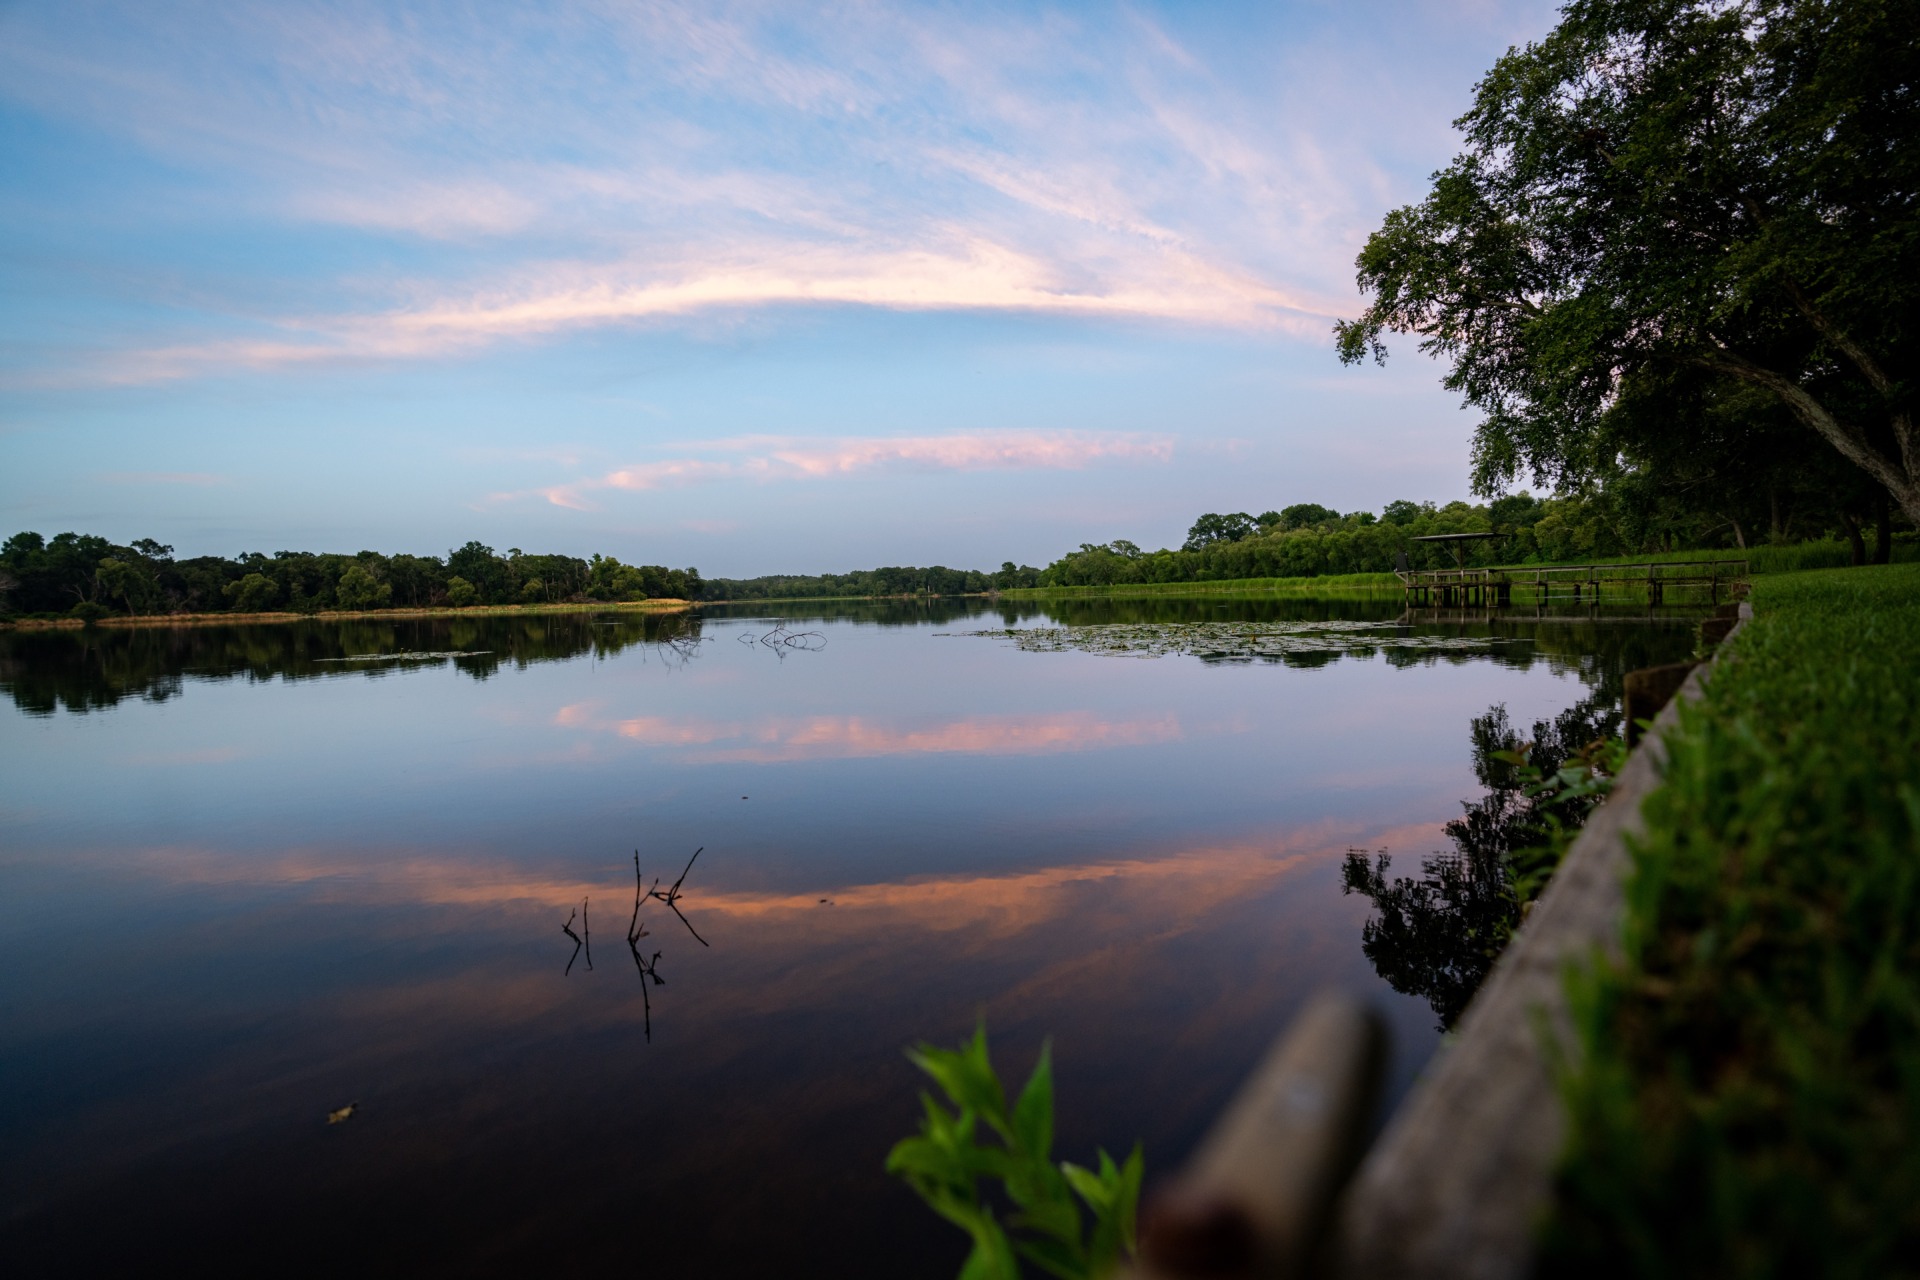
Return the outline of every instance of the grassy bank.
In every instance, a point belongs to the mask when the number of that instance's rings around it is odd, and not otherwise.
[[[1166,583],[1127,583],[1102,586],[1077,586],[1018,588],[1003,591],[1001,596],[1013,599],[1037,599],[1086,596],[1091,597],[1277,594],[1320,595],[1337,594],[1400,594],[1400,582],[1393,573],[1360,573],[1306,577],[1229,579],[1212,581]]]
[[[1755,618],[1734,642],[1701,701],[1681,714],[1664,786],[1649,799],[1629,894],[1626,959],[1575,981],[1585,1063],[1566,1084],[1573,1129],[1541,1274],[1670,1276],[1920,1275],[1920,902],[1920,565],[1907,565],[1763,577],[1753,583]]]
[[[1158,596],[1272,594],[1287,595],[1398,594],[1402,588],[1395,574],[1384,572],[1300,577],[1249,578],[1167,583],[1120,583],[1109,585],[1040,587],[1010,589],[1000,593],[1009,599],[1034,599],[1085,596]],[[1685,563],[1708,560],[1748,560],[1752,575],[1769,575],[1848,566],[1850,553],[1847,543],[1828,540],[1780,546],[1759,546],[1748,551],[1707,550],[1592,558],[1563,562],[1542,562],[1540,567],[1569,564]],[[1896,563],[1920,562],[1920,545],[1903,536],[1895,540],[1891,552]]]
[[[689,601],[674,599],[649,599],[644,601],[482,606],[354,611],[228,613],[224,612],[153,615],[111,615],[92,620],[68,617],[26,618],[0,621],[0,628],[31,629],[70,629],[91,625],[123,628],[269,624],[310,621],[385,620],[619,612],[673,612],[692,608]]]

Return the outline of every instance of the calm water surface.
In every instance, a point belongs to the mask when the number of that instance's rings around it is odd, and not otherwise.
[[[1144,1141],[1150,1170],[1173,1168],[1286,1019],[1318,988],[1354,991],[1381,1009],[1394,1037],[1389,1095],[1400,1095],[1437,1043],[1433,1008],[1383,983],[1359,946],[1371,903],[1340,891],[1346,851],[1388,849],[1412,869],[1475,796],[1470,723],[1501,704],[1517,726],[1616,699],[1622,670],[1685,655],[1688,623],[1506,619],[1391,626],[1399,605],[1197,601],[1154,604],[830,606],[779,618],[737,607],[685,620],[590,617],[0,635],[0,1257],[10,1264],[86,1273],[181,1264],[206,1272],[508,1274],[619,1264],[663,1275],[939,1276],[955,1269],[961,1240],[880,1171],[887,1147],[916,1124],[918,1080],[900,1050],[919,1038],[956,1042],[984,1012],[1004,1074],[1024,1073],[1044,1036],[1054,1038],[1063,1157]],[[676,906],[643,901],[639,950],[664,983],[646,985],[628,945],[635,863],[664,891],[700,848]],[[816,633],[801,646],[761,642],[776,627]],[[1005,631],[1069,626],[1043,646]]]

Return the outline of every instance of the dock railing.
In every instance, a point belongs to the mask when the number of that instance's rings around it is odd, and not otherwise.
[[[1522,565],[1428,570],[1396,570],[1409,604],[1453,606],[1460,605],[1497,606],[1511,604],[1516,589],[1529,594],[1536,603],[1556,598],[1596,602],[1606,595],[1644,597],[1651,604],[1661,604],[1669,590],[1706,590],[1710,602],[1718,604],[1721,591],[1749,575],[1748,559],[1714,559],[1704,560],[1546,566]]]

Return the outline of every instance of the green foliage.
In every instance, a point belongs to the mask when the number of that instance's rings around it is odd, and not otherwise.
[[[388,606],[391,602],[392,590],[391,584],[378,581],[364,565],[355,564],[348,567],[339,580],[336,590],[336,599],[340,608],[346,610],[370,610]]]
[[[703,583],[696,569],[670,570],[660,566],[625,566],[609,558],[595,561],[619,572],[618,590],[605,590],[606,570],[596,580],[594,565],[576,557],[526,554],[515,548],[503,557],[482,543],[470,542],[441,559],[432,556],[282,552],[173,559],[173,548],[146,538],[121,547],[97,536],[64,533],[50,540],[26,531],[0,544],[0,607],[19,614],[60,614],[80,601],[131,614],[231,611],[258,612],[280,608],[309,614],[332,609],[363,611],[394,607],[421,608],[447,603],[456,579],[467,585],[456,592],[464,604],[579,603],[594,599],[695,598]]]
[[[1012,560],[1004,561],[999,571],[992,576],[992,587],[997,590],[1009,590],[1035,587],[1039,585],[1040,571],[1030,566],[1017,566]]]
[[[454,576],[447,580],[445,592],[447,602],[454,607],[461,608],[471,606],[477,602],[479,595],[477,588],[464,577]]]
[[[1467,566],[1606,562],[1712,555],[1748,558],[1756,572],[1850,562],[1849,546],[1827,536],[1844,525],[1845,509],[1828,490],[1798,490],[1790,502],[1774,502],[1781,542],[1749,549],[1739,545],[1745,528],[1764,528],[1769,505],[1764,494],[1754,500],[1759,508],[1698,509],[1628,473],[1595,490],[1542,498],[1526,492],[1502,496],[1490,504],[1390,502],[1377,519],[1365,511],[1340,516],[1327,508],[1304,504],[1273,513],[1250,533],[1190,541],[1182,548],[1145,552],[1130,542],[1086,544],[1040,571],[1033,586],[1095,588],[1251,580],[1328,578],[1391,572],[1403,555],[1411,568],[1453,567],[1453,553],[1417,539],[1436,534],[1491,531],[1501,536],[1468,545],[1463,552]],[[1920,554],[1911,534],[1892,530],[1897,514],[1877,513],[1875,531],[1894,561]],[[1002,589],[1016,585],[1008,563]],[[1227,518],[1208,515],[1193,527]],[[1805,549],[1792,539],[1812,539]]]
[[[585,593],[592,598],[607,600],[635,600],[653,598],[694,599],[701,595],[704,583],[695,570],[670,570],[662,566],[637,566],[624,564],[616,558],[595,555],[590,564]]]
[[[968,1233],[974,1246],[960,1273],[962,1280],[1018,1280],[1020,1258],[1063,1280],[1094,1280],[1111,1272],[1135,1247],[1135,1218],[1144,1160],[1139,1146],[1119,1165],[1102,1149],[1095,1170],[1052,1160],[1053,1088],[1049,1048],[1044,1046],[1031,1076],[1009,1111],[1003,1087],[989,1059],[985,1027],[981,1023],[971,1040],[952,1051],[922,1044],[907,1055],[942,1089],[953,1111],[925,1092],[921,1096],[925,1115],[918,1135],[899,1141],[888,1156],[886,1170],[904,1179],[936,1213]],[[1011,1209],[1003,1222],[982,1190],[982,1182],[998,1183]]]
[[[1591,968],[1573,984],[1583,1056],[1564,1084],[1572,1131],[1542,1274],[1737,1277],[1920,1275],[1920,894],[1920,698],[1920,565],[1760,577],[1753,585],[1754,618],[1732,642],[1700,701],[1681,710],[1661,788],[1648,799],[1629,886],[1624,960]]]
[[[1363,316],[1336,328],[1342,360],[1384,359],[1383,331],[1421,333],[1425,352],[1452,361],[1446,384],[1483,413],[1473,453],[1476,489],[1490,495],[1522,474],[1563,489],[1614,475],[1621,461],[1699,453],[1749,477],[1804,465],[1809,448],[1843,459],[1920,521],[1920,453],[1914,452],[1913,389],[1901,371],[1920,365],[1914,279],[1920,278],[1920,96],[1913,92],[1920,47],[1920,9],[1883,0],[1571,0],[1549,37],[1506,54],[1477,86],[1473,107],[1458,122],[1466,145],[1421,203],[1391,212],[1357,258],[1359,284],[1375,297]]]
[[[1190,528],[1183,550],[1198,551],[1217,544],[1236,542],[1260,532],[1261,524],[1244,511],[1229,514],[1207,513],[1200,516]]]
[[[1288,506],[1280,512],[1280,523],[1290,529],[1304,528],[1334,522],[1340,520],[1340,514],[1332,509],[1318,504],[1306,503]]]
[[[255,571],[223,587],[223,595],[230,600],[235,611],[245,613],[262,612],[271,607],[279,593],[279,588],[273,580]]]
[[[1042,586],[1015,593],[1055,601],[1075,598],[1129,600],[1164,600],[1213,596],[1254,597],[1280,595],[1317,600],[1390,598],[1398,603],[1403,593],[1399,579],[1390,573],[1371,573],[1296,577],[1109,584],[1085,583],[1068,586]]]
[[[806,599],[981,594],[993,589],[1033,585],[1039,571],[1005,562],[997,574],[935,566],[888,566],[839,574],[805,575],[771,575],[749,579],[708,579],[699,589],[699,598],[707,600]]]

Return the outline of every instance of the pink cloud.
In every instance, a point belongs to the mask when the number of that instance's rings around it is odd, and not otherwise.
[[[563,708],[554,718],[556,726],[608,733],[647,746],[710,749],[688,752],[680,758],[693,763],[737,762],[760,763],[933,754],[1036,755],[1141,745],[1178,740],[1184,733],[1176,715],[1113,722],[1086,712],[975,716],[927,725],[903,726],[860,715],[769,718],[747,722],[730,722],[694,717],[648,716],[602,720],[584,703]]]
[[[281,317],[274,338],[217,340],[121,353],[104,372],[109,383],[145,383],[193,376],[223,367],[268,368],[317,363],[435,358],[467,354],[503,340],[538,338],[585,328],[680,318],[704,312],[790,306],[851,306],[893,310],[1038,312],[1279,331],[1318,338],[1335,312],[1332,304],[1271,283],[1253,272],[1168,243],[1131,236],[1124,246],[1072,245],[1043,253],[1021,250],[962,226],[929,227],[917,247],[895,249],[767,242],[684,246],[681,259],[531,264],[503,282],[462,293],[443,291],[408,305],[356,314]]]
[[[989,431],[931,436],[809,438],[766,435],[716,441],[699,447],[721,456],[676,458],[622,467],[601,476],[526,491],[493,495],[494,502],[532,495],[569,509],[592,510],[587,494],[595,490],[648,491],[703,482],[734,479],[766,481],[812,479],[888,469],[951,470],[1077,469],[1102,461],[1167,462],[1174,455],[1171,437],[1128,433]]]

